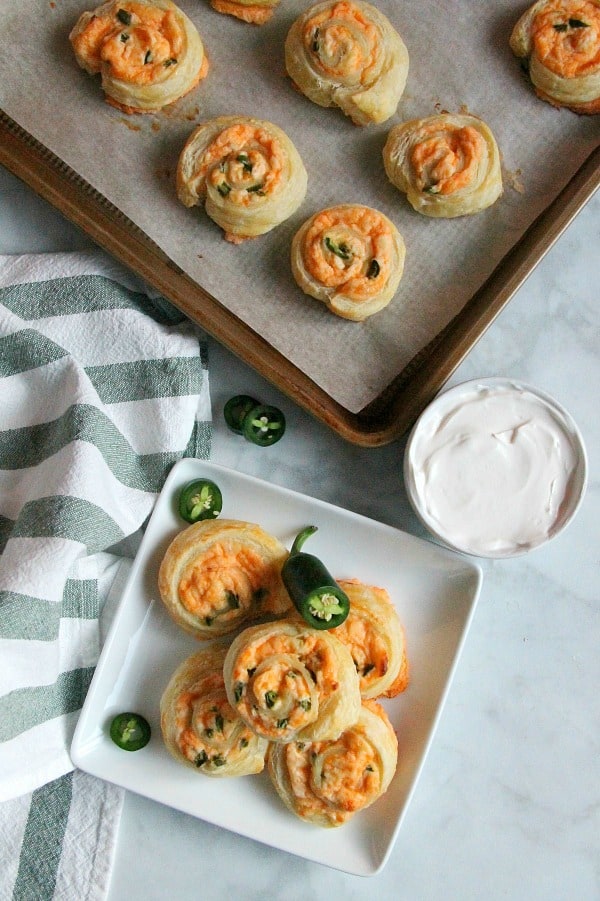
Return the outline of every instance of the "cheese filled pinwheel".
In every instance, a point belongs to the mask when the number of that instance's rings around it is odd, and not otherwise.
[[[285,58],[287,72],[298,89],[313,102],[323,107],[338,107],[358,125],[383,122],[394,114],[404,90],[408,74],[409,58],[407,49],[402,39],[390,22],[377,8],[360,0],[327,0],[308,8],[294,23],[288,33],[285,44]]]
[[[297,150],[287,135],[273,123],[248,117],[223,116],[201,124],[190,135],[180,155],[177,173],[177,193],[181,202],[188,207],[204,204],[207,215],[223,229],[228,240],[235,243],[266,233],[289,217],[303,202],[307,187],[307,173]]]
[[[241,521],[221,519],[200,521],[179,532],[168,547],[159,568],[158,585],[161,598],[173,620],[186,631],[202,640],[227,634],[248,622],[269,615],[281,615],[292,607],[281,578],[281,569],[289,553],[280,542],[257,525]]]
[[[330,311],[343,318],[356,321],[362,321],[385,307],[395,294],[403,274],[406,251],[404,241],[393,223],[379,211],[361,205],[344,204],[319,211],[303,224],[293,238],[291,248],[291,267],[296,282],[305,293],[323,302]]]
[[[208,73],[208,63],[198,31],[188,17],[170,0],[111,0],[93,10],[82,14],[69,36],[78,64],[90,74],[100,74],[102,87],[108,103],[127,113],[144,113],[157,111],[188,93]]]
[[[350,650],[359,678],[362,698],[393,697],[405,690],[408,684],[408,667],[404,631],[397,612],[386,589],[364,584],[356,579],[340,580],[338,584],[350,599],[350,611],[345,621],[336,628],[336,635]]]
[[[527,64],[530,79],[539,97],[557,107],[566,107],[580,114],[596,114],[600,112],[600,0],[538,0],[517,21],[510,38],[510,46],[514,54]]]
[[[261,25],[270,20],[273,14],[274,10],[279,4],[279,0],[211,0],[211,6],[217,11],[221,13],[230,15],[250,24]]]
[[[444,113],[425,118],[410,120],[393,127],[389,133],[383,151],[384,168],[390,181],[407,196],[408,201],[417,212],[432,217],[455,217],[478,212],[494,203],[503,191],[499,148],[491,131],[481,119],[472,115]]]
[[[349,651],[329,630],[320,631],[290,620],[248,627],[234,639],[225,658],[224,675],[226,690],[231,705],[253,731],[272,742],[289,742],[296,739],[319,740],[336,737],[358,718],[361,703],[357,673]]]
[[[162,696],[160,704],[162,734],[166,747],[175,759],[205,775],[219,777],[248,775],[261,772],[264,768],[268,742],[251,731],[232,708],[227,699],[223,679],[223,663],[227,647],[215,645],[190,656],[174,672]]]
[[[377,702],[366,700],[362,705],[358,721],[346,730],[336,740],[311,742],[298,741],[287,744],[273,744],[269,746],[267,758],[268,771],[276,791],[288,809],[305,821],[321,827],[337,827],[346,822],[359,811],[371,805],[387,790],[396,770],[398,754],[397,738],[384,710]]]

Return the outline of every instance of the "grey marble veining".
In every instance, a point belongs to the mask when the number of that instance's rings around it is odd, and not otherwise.
[[[373,878],[351,877],[255,843],[134,795],[127,795],[119,836],[110,901],[166,899],[216,901],[227,898],[325,901],[333,896],[355,901],[377,898],[405,901],[596,901],[600,896],[600,652],[600,527],[599,308],[600,262],[600,193],[589,203],[552,248],[457,371],[451,383],[479,376],[504,375],[518,378],[549,392],[570,411],[583,433],[589,460],[589,484],[581,509],[564,534],[524,558],[483,563],[483,589],[430,752],[387,866]],[[401,474],[403,440],[379,449],[358,448],[335,436],[211,339],[210,373],[214,420],[213,461],[314,496],[424,537],[405,495]],[[88,246],[85,237],[5,172],[0,171],[0,252],[68,250]],[[228,432],[221,417],[224,400],[239,392],[255,394],[282,407],[289,423],[284,441],[261,451]]]

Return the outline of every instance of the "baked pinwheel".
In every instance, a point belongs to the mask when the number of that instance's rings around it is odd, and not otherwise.
[[[538,0],[517,21],[510,38],[510,46],[514,54],[527,64],[530,79],[538,96],[554,106],[568,108],[579,114],[596,114],[600,112],[600,0]]]
[[[330,311],[343,318],[356,321],[362,321],[385,307],[395,294],[403,274],[406,251],[404,241],[393,223],[379,211],[361,205],[344,204],[319,211],[305,222],[294,236],[291,247],[291,267],[296,282],[305,293],[323,302]]]
[[[346,822],[359,811],[371,805],[387,790],[396,770],[398,753],[397,738],[384,710],[376,701],[364,700],[358,720],[334,740],[310,742],[298,741],[287,744],[271,744],[267,756],[268,771],[276,791],[289,810],[305,821],[322,827],[336,827]]]
[[[204,204],[207,215],[223,229],[227,240],[236,243],[266,233],[289,217],[303,202],[307,187],[307,174],[299,154],[289,137],[277,126],[269,122],[248,117],[224,116],[202,123],[191,133],[180,155],[177,172],[177,193],[181,202],[188,207]]]
[[[292,606],[281,579],[281,569],[288,554],[287,549],[275,538],[255,524],[219,518],[197,522],[180,532],[169,545],[159,568],[158,585],[161,598],[174,621],[197,638],[204,639],[226,635],[247,622],[268,615],[282,615]]]
[[[383,151],[383,160],[386,173],[390,181],[407,196],[408,201],[416,211],[430,217],[454,217],[476,213],[491,205],[499,198],[503,189],[499,148],[491,131],[481,119],[472,115],[444,113],[425,118],[410,120],[393,127],[389,132]]]
[[[330,631],[313,629],[299,622],[283,620],[247,628],[234,639],[226,656],[224,666],[225,685],[230,704],[254,732],[271,741],[288,742],[296,739],[321,740],[336,737],[358,718],[361,703],[358,677],[350,652]]]
[[[350,613],[344,622],[336,628],[335,635],[349,648],[359,676],[361,696],[365,698],[393,697],[406,689],[408,682],[408,667],[404,631],[396,610],[386,590],[351,579],[337,582],[350,599]]]
[[[389,20],[375,7],[361,0],[327,0],[310,7],[294,22],[288,33],[285,43],[285,59],[287,72],[298,89],[313,102],[323,107],[338,107],[358,125],[383,122],[394,114],[404,90],[408,74],[409,56],[404,42]]]
[[[273,14],[275,7],[279,4],[279,0],[211,0],[211,6],[217,11],[221,13],[230,15],[250,24],[261,25],[270,20]]]
[[[357,126],[384,122],[394,114],[404,90],[408,74],[409,62],[408,52],[403,40],[387,18],[375,7],[361,0],[327,0],[309,7],[292,25],[285,42],[285,58],[287,72],[298,89],[313,102],[323,107],[339,107]]]
[[[251,731],[231,707],[227,699],[223,679],[223,665],[226,647],[214,645],[187,658],[173,674],[162,696],[160,704],[162,734],[166,747],[175,759],[203,774],[216,777],[240,776],[258,773],[263,770],[268,742]]]
[[[177,100],[194,88],[208,72],[208,63],[202,42],[194,23],[170,0],[110,0],[92,11],[83,12],[69,36],[78,64],[90,74],[100,74],[102,87],[108,103],[127,113],[143,113],[154,112]]]

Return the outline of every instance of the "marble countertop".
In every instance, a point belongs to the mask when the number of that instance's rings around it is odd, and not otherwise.
[[[383,872],[370,878],[352,877],[245,839],[132,794],[126,794],[109,901],[166,899],[216,901],[230,897],[257,899],[386,899],[480,901],[568,901],[596,901],[600,896],[600,652],[600,484],[600,418],[598,414],[600,367],[598,287],[600,283],[600,193],[596,194],[559,239],[453,376],[451,384],[479,376],[517,377],[549,393],[569,410],[583,433],[589,460],[589,485],[582,507],[565,532],[528,556],[503,561],[480,561],[484,574],[482,592],[435,737],[391,856]],[[214,341],[208,341],[214,424],[212,461],[325,500],[419,536],[428,537],[409,507],[402,479],[403,440],[375,449],[350,445],[300,409]],[[87,238],[6,171],[0,170],[0,253],[40,252],[89,248]],[[221,415],[226,398],[243,391],[281,406],[289,423],[285,439],[270,449],[258,449],[228,432]]]

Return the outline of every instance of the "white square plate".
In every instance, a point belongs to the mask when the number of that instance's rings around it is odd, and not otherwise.
[[[93,678],[71,745],[72,762],[84,771],[219,826],[298,856],[356,875],[374,875],[385,865],[428,750],[483,580],[480,568],[469,560],[383,524],[320,501],[204,461],[184,459],[172,469],[149,522]],[[212,478],[223,491],[222,517],[256,522],[290,548],[294,537],[305,525],[314,524],[319,529],[310,539],[310,552],[322,558],[336,579],[353,577],[387,589],[405,626],[411,681],[405,693],[384,703],[399,739],[399,762],[392,784],[383,798],[339,828],[323,829],[305,823],[286,811],[265,774],[227,779],[210,779],[177,763],[165,749],[160,732],[159,699],[173,671],[184,658],[198,649],[198,643],[174,624],[164,609],[157,592],[157,570],[168,543],[184,525],[176,512],[176,499],[181,486],[198,477]],[[136,753],[125,753],[112,743],[107,729],[114,714],[130,709],[145,715],[153,730],[149,745]]]

